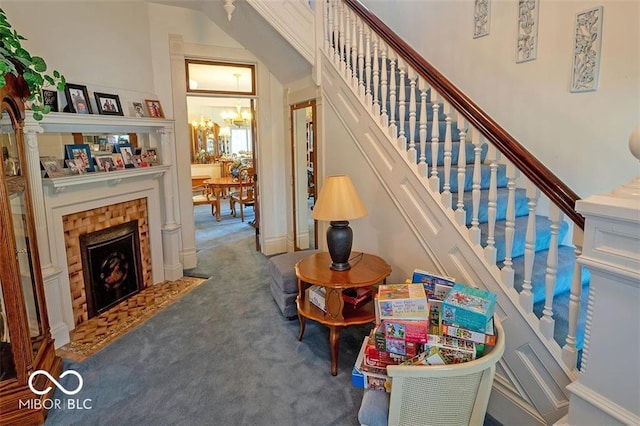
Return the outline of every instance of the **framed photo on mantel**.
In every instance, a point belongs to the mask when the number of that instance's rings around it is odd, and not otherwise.
[[[65,92],[67,102],[67,106],[70,112],[81,114],[92,114],[91,105],[89,101],[87,86],[68,83],[66,83]]]

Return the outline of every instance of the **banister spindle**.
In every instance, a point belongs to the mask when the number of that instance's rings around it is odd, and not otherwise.
[[[358,85],[358,38],[357,36],[358,32],[357,28],[358,28],[359,17],[353,12],[352,13],[351,29],[352,35],[352,58],[351,62],[352,70],[352,78],[351,84],[354,89],[356,89]]]
[[[360,18],[359,20],[358,41],[358,93],[363,97],[365,93],[364,78],[364,37],[365,25]]]
[[[353,12],[347,7],[345,10],[345,59],[345,65],[344,74],[348,82],[352,73],[351,54],[352,54],[351,37],[351,28],[352,16]]]
[[[538,188],[533,183],[528,182],[526,189],[526,196],[528,200],[528,211],[527,228],[525,238],[524,265],[524,272],[522,290],[519,296],[520,306],[528,312],[533,312],[533,300],[532,283],[533,267],[535,259],[536,235],[536,211],[540,193]]]
[[[407,152],[407,158],[412,165],[417,163],[415,144],[416,115],[416,79],[418,78],[417,74],[413,69],[409,68],[408,73],[410,91],[409,96],[409,148]]]
[[[560,225],[563,219],[563,214],[557,206],[551,203],[549,206],[549,218],[551,222],[550,229],[550,238],[545,279],[545,299],[542,318],[540,320],[540,329],[542,334],[548,339],[553,339],[555,321],[553,318],[553,301],[557,279],[559,234]]]
[[[495,244],[495,228],[497,212],[497,182],[498,162],[500,154],[493,145],[489,145],[489,148],[487,158],[490,164],[490,177],[487,212],[488,216],[487,227],[487,244],[484,250],[485,260],[492,265],[496,263],[496,254],[497,252]]]
[[[479,245],[481,241],[481,231],[479,227],[479,209],[481,190],[481,137],[479,131],[473,127],[472,132],[472,142],[474,146],[474,162],[472,180],[472,216],[471,227],[469,230],[469,236],[472,242]]]
[[[464,226],[466,225],[466,213],[464,203],[464,199],[466,175],[466,137],[467,133],[465,120],[463,115],[458,113],[457,124],[459,131],[459,139],[460,137],[457,170],[457,196],[458,196],[455,214],[456,220],[459,225]]]
[[[348,11],[348,7],[341,1],[338,11],[338,30],[339,34],[338,43],[339,69],[344,73],[346,68],[345,55],[346,51],[345,40],[345,33],[344,29],[345,21],[345,16]]]
[[[324,3],[325,7],[323,9],[323,20],[324,42],[324,48],[329,57],[331,56],[330,52],[331,46],[331,34],[332,22],[331,20],[332,16],[332,12],[333,2]]]
[[[511,288],[514,286],[514,273],[512,257],[515,232],[515,204],[517,171],[514,165],[510,162],[508,162],[506,167],[507,187],[508,193],[505,226],[505,257],[501,274],[502,280],[504,284]]]
[[[397,142],[402,151],[406,151],[405,116],[406,118],[406,105],[405,101],[406,97],[405,81],[406,67],[405,62],[400,58],[398,58],[399,78],[399,85],[398,89],[399,93],[398,108],[398,138]]]
[[[439,193],[439,179],[437,165],[438,165],[439,149],[439,109],[440,107],[437,93],[432,88],[429,92],[430,96],[430,101],[432,104],[432,108],[433,112],[432,119],[431,150],[432,156],[429,184],[430,188],[435,192]]]
[[[443,101],[443,112],[445,115],[445,126],[444,149],[443,157],[444,169],[444,174],[443,191],[441,195],[441,200],[444,206],[448,209],[452,209],[452,199],[450,179],[451,177],[452,151],[452,126],[451,109],[450,105],[447,101]]]
[[[332,21],[332,38],[333,56],[335,65],[339,68],[340,60],[339,41],[340,37],[339,30],[339,9],[343,6],[343,2],[339,1],[334,3]]]
[[[568,367],[573,368],[577,365],[578,352],[576,345],[577,326],[579,314],[581,308],[582,290],[582,266],[577,260],[574,265],[569,303],[568,322],[568,332],[566,338],[566,343],[562,349],[562,359]],[[574,224],[573,235],[573,239],[575,258],[578,259],[582,253],[583,237],[583,230],[578,226]]]
[[[368,108],[372,105],[372,96],[371,92],[372,88],[372,69],[371,58],[372,54],[371,49],[371,29],[367,26],[365,29],[365,81],[365,101]]]
[[[387,58],[387,47],[386,43],[381,43],[381,49],[380,53],[381,57],[381,63],[380,70],[381,68],[380,98],[381,120],[382,125],[386,128],[389,124],[389,120],[387,107],[388,83],[388,74],[387,69],[388,65]]]
[[[427,92],[429,87],[423,78],[419,78],[418,83],[420,94],[420,108],[419,131],[420,153],[418,168],[418,172],[421,176],[426,177],[428,176],[428,166],[426,162],[426,149],[427,127]]]
[[[398,133],[396,117],[396,102],[397,98],[396,89],[396,72],[397,56],[393,50],[389,49],[389,62],[390,66],[389,79],[390,84],[389,91],[389,116],[390,114],[389,123],[389,127],[390,135],[393,140],[396,140],[398,136]]]
[[[375,115],[378,116],[380,115],[380,107],[379,94],[378,94],[380,82],[379,56],[379,37],[374,32],[373,37],[373,60],[372,58],[373,66],[373,104],[374,108],[373,110]]]

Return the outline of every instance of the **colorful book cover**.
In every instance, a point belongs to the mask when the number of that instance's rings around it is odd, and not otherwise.
[[[487,332],[483,333],[470,330],[452,324],[442,323],[441,328],[442,335],[449,336],[471,341],[478,344],[496,345],[496,337],[493,332],[493,318],[491,318],[487,327]]]
[[[435,297],[436,285],[445,286],[450,289],[455,283],[455,279],[453,277],[443,276],[435,274],[419,269],[415,269],[412,275],[412,283],[421,283],[423,286],[428,298],[434,297],[442,300],[443,297]]]

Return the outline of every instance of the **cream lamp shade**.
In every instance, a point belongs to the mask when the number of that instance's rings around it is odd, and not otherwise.
[[[332,262],[329,269],[339,271],[345,271],[350,269],[349,258],[351,251],[353,236],[348,220],[367,216],[367,211],[348,175],[334,175],[326,178],[321,189],[311,215],[315,220],[324,221],[330,221],[330,226],[327,230],[327,246]]]

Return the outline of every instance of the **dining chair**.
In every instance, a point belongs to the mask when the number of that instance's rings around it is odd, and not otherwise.
[[[255,200],[254,196],[255,192],[254,181],[254,168],[252,167],[241,168],[239,172],[239,190],[231,194],[229,198],[231,211],[232,216],[236,217],[236,204],[239,204],[241,220],[244,223],[244,206],[254,206]]]
[[[212,215],[216,216],[217,197],[212,193],[211,189],[208,185],[202,184],[203,185],[192,186],[192,196],[193,204],[194,206],[210,204],[211,206],[211,211]]]

